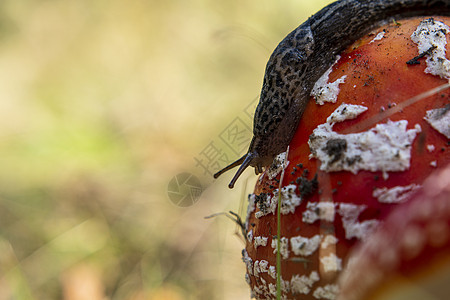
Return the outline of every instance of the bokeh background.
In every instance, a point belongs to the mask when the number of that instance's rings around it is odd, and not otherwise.
[[[224,139],[233,129],[252,128],[251,113],[257,100],[267,59],[279,41],[309,16],[331,1],[207,0],[1,0],[0,5],[0,299],[249,299],[249,291],[244,279],[245,270],[240,256],[243,243],[236,225],[223,215],[204,220],[207,215],[232,210],[245,217],[246,198],[256,179],[251,170],[247,171],[232,191],[226,187],[233,171],[214,182],[209,175],[218,165],[203,166],[205,155],[213,147],[223,158],[236,159],[245,149],[250,135],[245,131],[231,148]],[[184,207],[168,198],[168,184],[182,172],[195,176],[201,183],[201,196],[195,195],[193,204]],[[189,190],[179,184],[181,196]]]

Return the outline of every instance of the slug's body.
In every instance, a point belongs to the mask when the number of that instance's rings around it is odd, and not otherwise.
[[[450,15],[450,0],[436,1],[412,0],[340,0],[329,5],[318,12],[284,38],[274,51],[267,64],[259,103],[255,112],[253,128],[253,137],[248,151],[244,156],[215,174],[215,178],[240,164],[240,168],[228,186],[233,187],[237,179],[248,166],[253,166],[257,174],[262,172],[263,167],[269,166],[276,155],[286,150],[295,132],[300,119],[310,98],[311,91],[315,83],[320,77],[334,62],[338,54],[353,42],[383,22],[407,17],[433,15]]]

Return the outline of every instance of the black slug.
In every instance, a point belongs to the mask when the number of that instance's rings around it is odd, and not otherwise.
[[[246,154],[225,168],[214,174],[214,178],[239,165],[239,169],[228,186],[232,189],[237,179],[248,166],[254,166],[256,174],[261,173],[263,168],[269,166],[276,155],[285,151],[295,132],[300,119],[310,98],[310,93],[315,83],[320,77],[334,62],[338,54],[353,42],[383,23],[397,19],[415,16],[440,15],[450,15],[450,0],[350,0],[339,0],[327,6],[312,16],[283,39],[273,52],[267,63],[259,102],[254,115],[253,138]]]

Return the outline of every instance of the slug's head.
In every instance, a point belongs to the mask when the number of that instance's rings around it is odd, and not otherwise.
[[[229,186],[230,189],[233,188],[235,183],[239,177],[244,171],[248,166],[251,166],[253,161],[256,156],[257,158],[257,154],[252,152],[253,153],[249,152],[248,153],[226,167],[214,174],[214,178],[218,178],[220,175],[233,168],[239,165],[241,165],[240,166],[234,177],[232,179],[228,186]],[[258,165],[260,166],[255,166],[255,173],[258,174],[263,171],[262,170],[262,166]]]
[[[261,155],[261,153],[266,153],[264,147],[260,147],[262,146],[261,139],[254,137],[250,145],[248,152],[240,158],[226,167],[214,174],[214,178],[218,178],[222,174],[231,169],[237,166],[240,166],[238,170],[232,179],[228,186],[230,189],[234,187],[234,185],[237,180],[247,167],[251,166],[255,168],[255,174],[257,175],[263,172],[263,167],[267,166],[271,164],[273,160],[273,155]]]

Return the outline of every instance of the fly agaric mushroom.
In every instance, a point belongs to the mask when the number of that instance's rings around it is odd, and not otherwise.
[[[260,177],[253,194],[249,195],[249,203],[245,228],[247,235],[246,248],[242,251],[247,270],[246,279],[251,288],[252,296],[258,299],[275,299],[277,290],[276,280],[279,275],[282,299],[335,299],[339,293],[338,277],[346,267],[350,251],[362,241],[370,244],[372,233],[390,214],[406,205],[413,195],[421,192],[424,181],[432,172],[446,167],[450,161],[448,152],[449,126],[449,85],[446,78],[450,78],[448,66],[450,62],[445,57],[449,18],[433,17],[400,20],[386,25],[357,41],[343,52],[329,71],[318,80],[300,123],[286,153],[278,155],[273,164]],[[277,270],[276,254],[278,250],[277,222],[281,224],[280,244],[281,270]],[[278,200],[281,217],[277,219]]]

